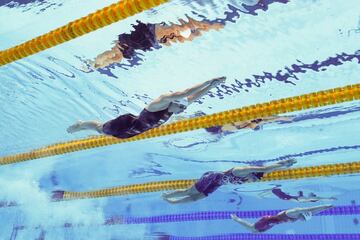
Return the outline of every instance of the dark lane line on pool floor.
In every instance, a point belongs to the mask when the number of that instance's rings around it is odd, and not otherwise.
[[[255,166],[262,165],[266,163],[275,162],[273,161],[285,160],[291,158],[295,158],[314,155],[319,154],[325,153],[336,152],[344,150],[358,150],[360,149],[360,145],[351,145],[349,146],[339,146],[320,149],[316,149],[314,150],[291,154],[288,154],[280,156],[276,158],[268,159],[254,160],[246,161],[224,160],[196,160],[188,158],[180,157],[175,157],[171,155],[162,154],[154,153],[147,153],[145,157],[145,160],[150,160],[154,161],[155,158],[168,158],[166,159],[172,158],[178,160],[187,162],[202,163],[242,163]]]
[[[290,67],[286,66],[282,70],[278,70],[276,73],[272,73],[264,71],[262,75],[252,75],[252,78],[247,78],[242,81],[235,79],[235,84],[222,84],[217,87],[217,91],[208,93],[209,97],[223,99],[225,95],[231,96],[235,93],[238,93],[242,90],[249,93],[249,89],[255,87],[259,88],[268,81],[277,81],[282,82],[286,84],[296,85],[295,81],[300,81],[298,74],[303,74],[309,71],[320,72],[326,71],[329,67],[340,66],[346,63],[357,59],[357,63],[360,64],[360,50],[358,50],[352,54],[344,53],[338,54],[335,56],[329,57],[322,61],[317,60],[312,63],[304,63],[297,59],[297,63],[291,64]],[[200,100],[199,103],[203,103]]]

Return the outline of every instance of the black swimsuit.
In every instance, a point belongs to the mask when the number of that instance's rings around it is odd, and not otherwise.
[[[173,113],[168,111],[168,109],[163,110],[155,112],[151,112],[143,108],[143,110],[138,117],[137,117],[132,114],[128,114],[122,115],[115,119],[111,120],[107,122],[103,125],[103,131],[105,134],[120,138],[128,138],[142,133],[148,130],[159,126],[167,121],[171,117]]]
[[[200,179],[195,182],[194,186],[197,191],[207,196],[211,193],[212,193],[216,190],[221,186],[227,184],[242,184],[246,182],[247,178],[246,177],[242,177],[236,176],[232,173],[232,169],[229,170],[224,172],[217,172],[211,171],[204,173]],[[264,172],[252,172],[254,173],[249,173],[249,176],[253,176],[260,180],[264,175]]]
[[[293,199],[298,200],[300,196],[301,197],[304,195],[300,194],[297,196],[293,196],[288,194],[284,192],[279,188],[273,188],[272,191],[272,193],[278,197],[283,200],[289,200]]]
[[[155,29],[156,25],[154,24],[145,24],[139,21],[133,26],[134,30],[129,34],[125,33],[118,35],[118,44],[121,46],[120,50],[125,58],[130,59],[135,55],[135,50],[139,50],[146,51],[152,48],[158,48],[158,43],[156,39]]]

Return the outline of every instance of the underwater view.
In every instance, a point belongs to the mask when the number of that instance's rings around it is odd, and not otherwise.
[[[223,240],[227,239],[262,240],[360,240],[360,0],[102,0],[0,0],[0,240],[104,239],[117,240]]]

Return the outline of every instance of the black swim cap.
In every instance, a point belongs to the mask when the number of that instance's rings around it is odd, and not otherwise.
[[[263,172],[254,172],[252,175],[256,177],[258,180],[262,179],[265,173]]]

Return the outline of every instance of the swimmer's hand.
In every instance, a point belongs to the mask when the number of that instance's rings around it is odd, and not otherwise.
[[[220,84],[224,83],[226,79],[226,77],[218,77],[220,78],[216,78],[212,79],[210,85],[213,87],[215,87],[219,85]]]
[[[239,219],[236,214],[232,214],[230,215],[232,219],[236,221],[237,220]]]
[[[67,128],[67,132],[72,134],[73,133],[80,131],[82,127],[83,123],[83,121],[79,121],[81,120],[78,121],[72,125]]]
[[[93,66],[95,66],[95,62],[91,60],[88,60],[84,65],[83,64],[81,68],[85,73],[89,73],[94,71],[97,69]]]
[[[211,25],[211,28],[218,31],[219,30],[225,27],[225,25],[221,23],[215,23]]]
[[[297,161],[294,159],[287,159],[289,160],[280,161],[277,163],[283,166],[284,167],[290,167],[296,163]]]

